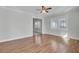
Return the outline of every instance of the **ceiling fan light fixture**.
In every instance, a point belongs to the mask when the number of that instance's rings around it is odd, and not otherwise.
[[[44,10],[42,10],[41,12],[42,14],[46,14],[48,13]]]

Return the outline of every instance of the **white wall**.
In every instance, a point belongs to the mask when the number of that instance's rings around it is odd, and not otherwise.
[[[68,22],[69,28],[68,26],[69,30],[69,37],[77,39],[79,39],[79,7],[73,10],[68,13],[68,18],[69,22],[68,20],[69,24]]]
[[[27,13],[22,13],[15,11],[10,10],[5,8],[0,8],[0,42],[3,41],[13,40],[15,38],[28,37],[33,35],[33,22],[32,24],[33,20],[32,18],[33,16],[31,14]]]
[[[79,7],[76,8],[70,11],[69,12],[62,15],[59,15],[50,17],[46,17],[44,18],[45,22],[44,20],[45,24],[46,32],[45,33],[54,35],[58,35],[59,36],[63,34],[61,33],[65,33],[66,32],[64,31],[55,29],[50,29],[50,20],[54,18],[61,17],[59,16],[64,16],[67,21],[68,21],[67,26],[68,24],[68,31],[65,31],[67,32],[68,32],[70,38],[72,38],[79,39]]]

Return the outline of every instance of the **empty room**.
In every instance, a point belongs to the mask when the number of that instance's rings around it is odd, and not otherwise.
[[[77,6],[0,6],[0,53],[79,53],[79,7]]]

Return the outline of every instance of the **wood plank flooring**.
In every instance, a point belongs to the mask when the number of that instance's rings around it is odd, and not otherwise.
[[[1,42],[0,45],[0,53],[59,53],[72,52],[79,52],[79,41],[77,40],[72,39],[74,40],[72,40],[70,39],[68,44],[65,42],[63,38],[57,36],[45,34],[43,35],[30,37],[16,40],[5,42]]]

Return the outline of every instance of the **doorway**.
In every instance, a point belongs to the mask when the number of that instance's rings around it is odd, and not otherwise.
[[[42,19],[37,18],[33,18],[33,35],[38,35],[42,34]]]
[[[35,44],[40,45],[42,44],[42,19],[37,18],[33,18],[33,32],[34,40]]]

